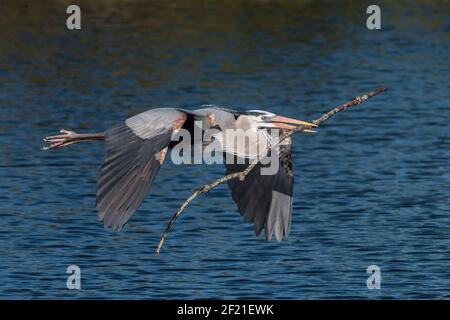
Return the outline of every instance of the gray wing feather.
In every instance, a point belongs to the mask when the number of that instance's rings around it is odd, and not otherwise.
[[[192,111],[199,116],[205,118],[210,114],[214,113],[218,126],[223,130],[233,127],[235,121],[235,117],[236,111],[229,109],[216,106],[212,105],[204,105],[203,108]],[[205,125],[202,127],[206,127]]]
[[[173,123],[187,117],[184,112],[174,109],[153,109],[130,118],[105,132],[105,137],[107,149],[107,156],[102,166],[97,186],[97,204],[100,220],[104,220],[105,227],[111,226],[113,230],[120,231],[125,224],[139,207],[145,198],[161,166],[159,154],[171,141]]]
[[[280,163],[277,173],[273,175],[261,175],[261,163],[258,163],[250,172],[243,181],[236,179],[229,180],[228,184],[231,190],[233,200],[237,203],[239,212],[243,215],[246,222],[254,222],[255,234],[259,235],[263,228],[265,229],[266,238],[270,240],[273,234],[279,242],[282,238],[283,234],[287,237],[289,233],[292,213],[292,202],[293,182],[292,165],[290,157],[290,145],[282,145],[279,153]],[[227,174],[243,171],[249,164],[226,164]]]

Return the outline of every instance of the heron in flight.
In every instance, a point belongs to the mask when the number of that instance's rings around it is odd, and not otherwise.
[[[136,115],[101,133],[77,133],[62,129],[60,135],[50,136],[43,139],[48,144],[44,149],[60,148],[83,141],[105,140],[107,151],[106,158],[102,165],[97,185],[96,198],[99,220],[103,220],[105,228],[111,227],[115,231],[120,231],[144,200],[156,176],[166,157],[167,152],[181,142],[175,141],[174,137],[182,128],[191,133],[200,125],[203,131],[213,128],[218,132],[213,137],[223,143],[223,153],[246,159],[243,163],[225,163],[227,174],[243,171],[248,164],[248,160],[256,156],[255,152],[261,152],[261,148],[254,152],[244,144],[244,150],[240,150],[239,145],[224,143],[227,139],[223,133],[227,130],[241,129],[254,134],[265,153],[275,152],[280,164],[273,175],[261,175],[260,162],[243,180],[233,179],[228,181],[229,188],[240,213],[248,223],[254,223],[255,234],[259,235],[264,228],[267,239],[271,239],[273,234],[278,241],[289,234],[292,210],[293,194],[293,178],[290,139],[276,150],[270,150],[274,129],[282,132],[301,129],[300,131],[313,132],[316,124],[285,117],[261,110],[239,111],[209,105],[193,111],[175,108],[164,108],[152,109]]]

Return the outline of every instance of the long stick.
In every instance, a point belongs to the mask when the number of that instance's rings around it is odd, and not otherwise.
[[[209,184],[206,184],[199,188],[195,189],[191,195],[181,206],[172,217],[167,226],[162,236],[157,248],[157,253],[159,254],[171,228],[177,219],[191,202],[199,195],[207,192],[219,185],[231,179],[239,178],[241,181],[245,179],[246,175],[256,166],[260,159],[256,158],[245,170],[227,175],[216,180]],[[388,89],[384,87],[375,90],[364,95],[362,97],[358,96],[352,100],[338,106],[324,114],[320,118],[310,121],[318,126],[335,114],[355,105],[359,105],[372,97],[377,95],[387,90]],[[288,132],[280,137],[280,139],[270,148],[275,148],[287,138],[300,131],[307,130],[312,128],[300,126],[297,130]]]

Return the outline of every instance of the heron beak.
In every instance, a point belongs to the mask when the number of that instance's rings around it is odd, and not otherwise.
[[[277,116],[272,117],[272,119],[271,119],[275,126],[282,129],[286,129],[291,130],[295,129],[299,126],[314,127],[312,128],[317,127],[317,125],[313,123],[303,121],[277,115]]]

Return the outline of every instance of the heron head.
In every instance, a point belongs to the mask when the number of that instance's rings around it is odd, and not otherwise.
[[[255,127],[259,129],[266,128],[277,128],[281,129],[294,130],[300,126],[311,127],[313,128],[318,126],[313,123],[307,122],[286,117],[274,114],[266,111],[260,110],[249,110],[248,113],[248,117],[255,123]]]

